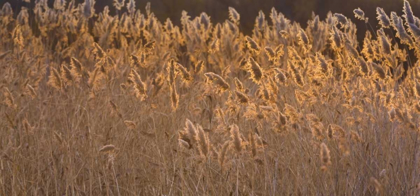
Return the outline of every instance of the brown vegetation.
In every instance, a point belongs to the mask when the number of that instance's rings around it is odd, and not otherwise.
[[[241,16],[232,6],[227,11],[230,19],[225,22],[214,24],[205,12],[194,19],[183,11],[180,26],[175,26],[168,18],[164,23],[156,19],[148,3],[144,11],[136,10],[134,1],[115,1],[115,7],[126,6],[128,11],[112,17],[107,9],[99,13],[94,10],[94,0],[88,0],[79,5],[57,0],[51,8],[39,0],[34,9],[34,18],[29,21],[28,9],[23,9],[15,18],[9,4],[5,4],[0,13],[0,88],[2,101],[0,107],[0,195],[372,195],[414,195],[418,193],[420,181],[419,162],[420,65],[417,59],[420,55],[420,19],[414,15],[408,2],[404,0],[402,17],[393,12],[389,16],[379,7],[377,12],[381,27],[378,31],[367,31],[361,48],[357,40],[356,27],[351,18],[338,13],[329,13],[325,21],[314,15],[304,30],[298,23],[293,23],[273,8],[268,16],[261,11],[256,18],[253,35],[245,35],[238,26]],[[354,9],[355,19],[368,22],[362,9]]]

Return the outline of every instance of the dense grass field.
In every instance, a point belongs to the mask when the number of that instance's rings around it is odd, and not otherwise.
[[[24,8],[15,14],[7,2],[0,12],[0,195],[416,195],[420,194],[419,148],[420,104],[420,19],[414,15],[408,1],[401,1],[403,16],[377,8],[378,30],[371,26],[362,9],[354,9],[354,17],[331,12],[325,19],[315,15],[304,27],[289,20],[273,8],[270,13],[260,12],[256,18],[253,33],[246,36],[240,29],[240,14],[232,7],[226,10],[230,16],[225,22],[214,24],[206,13],[194,17],[183,11],[180,26],[174,26],[170,18],[162,22],[156,19],[150,5],[138,10],[133,0],[117,1],[112,6],[129,11],[110,16],[108,8],[99,13],[93,9],[94,0],[77,5],[61,0],[56,0],[53,8],[40,0],[32,11]],[[367,32],[364,40],[357,40],[356,31]],[[365,20],[367,24],[356,29],[355,20]]]

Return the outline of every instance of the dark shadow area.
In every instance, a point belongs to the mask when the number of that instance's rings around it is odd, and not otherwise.
[[[185,10],[193,17],[198,16],[201,12],[205,12],[210,16],[213,23],[218,22],[222,22],[228,19],[228,7],[234,7],[241,15],[241,20],[240,27],[244,33],[250,34],[259,11],[262,10],[268,19],[271,8],[276,8],[276,10],[282,13],[288,18],[301,24],[304,28],[308,20],[312,18],[312,12],[324,19],[329,11],[336,13],[342,13],[356,23],[360,30],[358,35],[359,39],[363,38],[366,27],[363,21],[358,20],[354,18],[353,10],[359,7],[364,11],[374,29],[377,29],[376,8],[381,7],[385,10],[388,15],[392,10],[400,14],[402,13],[403,1],[391,0],[264,0],[263,2],[259,0],[135,0],[137,9],[139,9],[143,12],[147,2],[151,2],[152,11],[161,22],[170,17],[174,24],[178,25],[182,10]],[[0,7],[7,2],[11,3],[16,15],[19,11],[21,6],[25,6],[31,8],[36,0],[31,0],[31,3],[26,3],[21,0],[0,0]],[[114,0],[96,0],[95,8],[97,13],[102,11],[105,6],[109,6],[112,15],[117,13],[113,5]],[[410,1],[413,10],[415,15],[420,13],[420,1]],[[76,4],[85,2],[83,0],[73,0]],[[50,7],[52,7],[54,0],[49,0]],[[125,6],[122,11],[126,10]],[[125,0],[125,4],[129,1]]]

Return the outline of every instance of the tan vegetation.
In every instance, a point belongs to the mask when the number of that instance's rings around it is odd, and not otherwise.
[[[60,0],[56,0],[53,7],[48,7],[45,0],[39,0],[35,7],[33,17],[29,17],[29,10],[24,8],[15,17],[12,9],[7,2],[0,11],[0,94],[2,99],[0,109],[0,195],[375,195],[418,195],[420,180],[419,162],[420,64],[420,19],[414,15],[408,2],[404,0],[402,17],[393,12],[389,15],[381,8],[376,9],[381,28],[375,32],[368,30],[361,46],[357,41],[356,26],[351,19],[339,13],[329,13],[325,21],[314,15],[305,29],[289,20],[273,8],[267,18],[262,10],[256,18],[253,35],[244,35],[238,25],[241,17],[234,8],[228,7],[229,21],[214,24],[206,13],[193,18],[183,11],[180,26],[174,25],[169,18],[165,22],[157,21],[149,3],[144,11],[137,9],[134,1],[115,1],[114,6],[120,10],[126,5],[127,11],[111,17],[108,8],[99,13],[92,8],[96,0],[88,0],[79,5]],[[355,18],[369,23],[362,9],[354,9]]]

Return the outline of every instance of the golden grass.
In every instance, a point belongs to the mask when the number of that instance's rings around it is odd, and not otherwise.
[[[253,33],[246,36],[240,29],[240,15],[233,7],[228,7],[229,19],[223,23],[213,23],[205,12],[194,18],[183,11],[180,26],[174,25],[169,18],[163,23],[155,17],[149,3],[144,10],[137,10],[134,1],[115,1],[113,5],[120,10],[129,10],[112,17],[107,9],[100,13],[94,13],[95,0],[86,0],[82,5],[56,0],[52,9],[39,0],[34,9],[34,16],[30,19],[27,8],[15,14],[7,2],[0,11],[0,96],[0,195],[376,195],[415,195],[419,193],[419,132],[420,94],[419,43],[420,21],[413,13],[408,1],[404,1],[403,18],[393,11],[389,16],[382,8],[376,9],[381,28],[376,31],[368,30],[362,44],[357,41],[355,19],[369,22],[360,8],[354,10],[355,18],[350,18],[338,13],[329,13],[324,21],[315,15],[306,28],[287,19],[273,8],[267,18],[261,10],[256,18]]]

